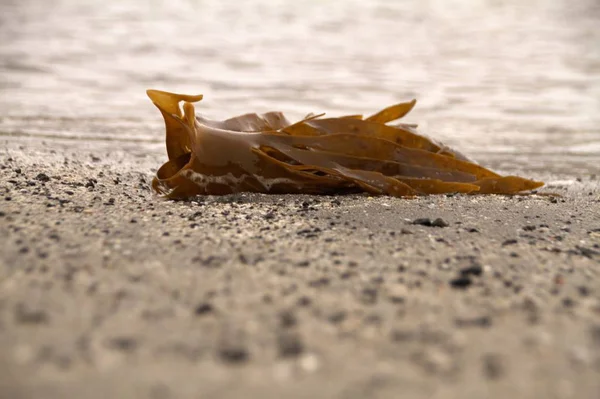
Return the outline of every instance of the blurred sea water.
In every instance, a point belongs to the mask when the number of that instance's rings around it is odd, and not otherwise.
[[[164,153],[162,119],[145,95],[145,89],[153,88],[205,96],[196,111],[210,117],[224,118],[247,112],[283,111],[293,120],[311,112],[326,112],[330,115],[373,112],[395,102],[417,98],[418,104],[406,121],[420,124],[420,131],[459,149],[487,166],[510,172],[600,174],[600,3],[596,0],[407,0],[306,0],[302,1],[252,0],[234,2],[191,0],[148,1],[4,0],[0,4],[0,140],[5,142],[43,140],[76,147],[92,143],[110,148],[134,145],[141,152]]]

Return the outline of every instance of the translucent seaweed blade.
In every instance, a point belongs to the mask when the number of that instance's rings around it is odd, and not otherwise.
[[[336,134],[316,137],[305,137],[278,135],[267,135],[265,144],[271,143],[271,145],[281,150],[277,143],[286,146],[301,147],[353,156],[379,159],[384,161],[388,160],[431,168],[436,168],[441,170],[465,172],[473,175],[480,179],[490,177],[498,177],[497,174],[476,164],[446,156],[437,154],[422,150],[403,147],[389,141],[376,138],[347,134]]]
[[[398,180],[374,171],[351,169],[347,168],[320,154],[311,151],[294,148],[290,146],[276,145],[273,147],[287,156],[304,165],[317,167],[329,174],[336,176],[340,176],[362,187],[368,187],[373,188],[369,192],[382,194],[381,193],[397,196],[412,196],[418,194],[407,185]]]
[[[417,178],[411,178],[403,176],[396,176],[395,178],[409,186],[421,194],[435,194],[458,193],[472,193],[480,191],[480,187],[474,184],[469,183],[449,182],[435,179]]]
[[[360,156],[355,156],[319,150],[310,150],[313,154],[318,155],[335,162],[340,165],[352,169],[360,169],[378,172],[388,176],[395,177],[399,176],[417,178],[422,178],[439,180],[448,182],[471,183],[477,180],[476,176],[472,174],[455,170],[444,170],[439,168],[419,166],[412,163],[404,163],[388,160],[383,160]]]
[[[156,90],[149,89],[146,92],[148,96],[157,107],[163,111],[170,114],[174,114],[181,118],[182,114],[179,103],[183,101],[190,102],[197,102],[203,99],[203,95],[188,95],[172,93]]]
[[[479,193],[484,194],[515,194],[526,191],[530,191],[542,187],[544,183],[523,178],[516,176],[500,176],[498,177],[482,179],[474,183],[480,187]]]
[[[387,140],[406,147],[423,149],[432,152],[436,152],[440,151],[441,147],[427,137],[418,134],[410,130],[365,120],[349,118],[325,118],[306,122],[305,124],[322,133],[318,135],[331,134],[352,134],[378,138]]]
[[[278,132],[296,136],[318,136],[324,134],[322,131],[307,124],[307,122],[317,119],[325,115],[325,112],[320,114],[309,114],[303,119],[295,123],[285,127],[279,130]]]
[[[365,119],[368,121],[384,124],[401,118],[410,112],[414,107],[416,103],[415,99],[411,100],[413,101],[408,102],[400,103],[386,108],[382,110]]]
[[[264,114],[249,113],[225,120],[223,123],[223,128],[229,130],[241,132],[254,132],[277,131],[286,127],[290,126],[290,123],[281,112],[269,112]]]

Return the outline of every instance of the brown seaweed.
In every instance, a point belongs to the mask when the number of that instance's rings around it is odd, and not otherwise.
[[[148,90],[147,94],[160,111],[165,121],[168,161],[160,167],[153,181],[154,190],[168,197],[180,199],[198,195],[219,195],[240,192],[326,194],[363,191],[373,194],[384,194],[403,197],[431,194],[454,193],[485,194],[515,194],[540,187],[544,183],[513,176],[502,176],[471,161],[461,154],[418,133],[413,125],[393,122],[405,116],[414,106],[416,101],[393,105],[365,118],[361,115],[351,115],[335,118],[325,118],[321,115],[312,115],[296,123],[290,123],[279,111],[262,114],[246,114],[222,121],[215,121],[196,115],[193,103],[202,100],[202,95],[195,96]]]

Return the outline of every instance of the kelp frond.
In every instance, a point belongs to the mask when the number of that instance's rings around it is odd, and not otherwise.
[[[292,124],[281,112],[260,114],[250,113],[218,122],[196,115],[193,103],[202,100],[202,95],[191,96],[148,89],[148,95],[161,112],[165,122],[168,160],[158,171],[153,183],[154,190],[171,198],[184,198],[197,195],[212,194],[216,195],[240,192],[330,194],[361,191],[404,197],[431,194],[454,193],[489,194],[514,194],[542,187],[543,183],[515,176],[502,176],[471,161],[461,154],[418,133],[415,125],[401,123],[389,124],[404,117],[415,105],[415,100],[390,106],[366,118],[361,115],[351,115],[334,118],[323,118],[324,114],[312,115]]]

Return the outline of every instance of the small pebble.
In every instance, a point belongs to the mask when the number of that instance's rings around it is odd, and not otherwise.
[[[488,379],[493,380],[497,380],[501,378],[505,374],[506,370],[505,364],[500,356],[496,354],[485,354],[482,359],[483,365],[483,370],[484,374]]]
[[[279,353],[281,357],[296,357],[304,352],[304,345],[299,335],[295,333],[286,333],[278,335],[278,345]]]
[[[46,182],[50,181],[50,177],[44,173],[40,173],[36,176],[36,180],[43,181],[41,182]]]
[[[468,276],[460,276],[450,281],[451,288],[452,287],[458,289],[465,289],[469,287],[472,283],[472,279]]]
[[[247,350],[241,346],[237,346],[233,345],[234,346],[225,346],[220,349],[218,353],[220,358],[226,363],[237,364],[245,362],[249,359],[249,354]]]
[[[420,218],[413,220],[412,224],[416,225],[420,225],[430,227],[438,227],[442,228],[444,227],[448,227],[449,225],[446,221],[441,218],[438,218],[432,221],[430,218]]]
[[[194,309],[194,314],[200,316],[206,315],[214,312],[214,308],[212,304],[208,303],[201,303]]]

